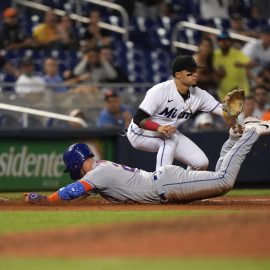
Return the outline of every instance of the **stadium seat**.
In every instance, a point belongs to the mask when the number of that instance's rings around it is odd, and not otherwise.
[[[17,118],[14,116],[7,113],[1,113],[0,116],[0,128],[5,128],[16,127],[20,127],[20,124]]]

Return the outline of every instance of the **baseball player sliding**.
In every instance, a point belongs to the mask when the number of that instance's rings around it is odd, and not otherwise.
[[[167,202],[187,202],[219,196],[224,194],[229,191],[233,187],[241,165],[252,146],[261,134],[270,134],[270,121],[261,121],[255,118],[247,118],[245,124],[244,132],[240,125],[230,129],[230,136],[223,146],[221,152],[220,157],[217,163],[215,172],[186,170],[184,168],[172,165],[166,165],[159,168],[156,172],[152,173],[103,160],[95,161],[93,153],[86,144],[75,144],[69,147],[64,153],[63,158],[65,165],[65,172],[69,173],[72,180],[77,180],[48,196],[44,196],[36,193],[30,193],[26,194],[26,201],[32,203],[53,203],[59,201],[67,201],[93,193],[97,193],[109,200],[115,202],[127,202],[150,203],[156,204]]]
[[[187,137],[178,131],[176,128],[186,121],[197,111],[211,112],[218,115],[223,116],[222,104],[206,91],[196,87],[198,78],[197,69],[202,67],[197,66],[196,62],[191,56],[183,55],[175,58],[171,65],[171,69],[174,79],[160,83],[149,89],[144,99],[140,105],[127,131],[127,136],[130,142],[135,149],[151,152],[157,152],[156,165],[156,170],[164,165],[172,165],[174,158],[189,166],[194,170],[203,170],[207,169],[209,161],[203,151],[193,142]]]

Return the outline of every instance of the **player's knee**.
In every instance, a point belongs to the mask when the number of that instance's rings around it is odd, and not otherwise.
[[[233,189],[235,182],[235,178],[234,176],[227,173],[223,174],[220,178],[220,186],[222,189],[224,194],[228,192],[232,189]]]
[[[203,171],[208,169],[209,161],[206,157],[203,159],[197,160],[197,162],[190,166],[193,170]]]

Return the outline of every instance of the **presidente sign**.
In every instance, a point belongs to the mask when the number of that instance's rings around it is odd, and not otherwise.
[[[0,153],[0,177],[45,177],[47,178],[54,177],[58,178],[62,176],[63,166],[62,155],[54,151],[54,150],[43,153],[38,153],[32,152],[28,145],[23,145],[22,147],[18,147],[10,146],[7,151]]]
[[[63,151],[70,145],[74,143],[74,141],[69,139],[57,139],[53,140],[45,139],[37,139],[33,140],[27,139],[0,139],[0,192],[7,191],[23,191],[46,190],[55,190],[71,182],[68,174],[63,174],[64,164],[62,160]],[[84,142],[90,146],[95,155],[95,159],[103,159],[101,158],[111,159],[113,155],[113,145],[110,139],[91,139]]]

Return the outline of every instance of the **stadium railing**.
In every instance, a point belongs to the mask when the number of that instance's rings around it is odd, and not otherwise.
[[[27,128],[28,126],[28,115],[42,116],[43,117],[56,119],[64,121],[79,123],[83,127],[87,127],[88,125],[84,120],[78,117],[74,117],[66,115],[40,110],[19,106],[2,103],[0,103],[0,109],[2,110],[6,110],[15,112],[19,112],[23,114],[22,120],[23,119],[22,125],[23,123],[23,128]]]
[[[128,40],[128,34],[129,18],[127,12],[121,6],[116,4],[103,1],[87,0],[83,0],[95,4],[108,7],[115,10],[119,11],[122,17],[123,21],[123,27],[118,26],[109,24],[104,22],[98,22],[98,25],[102,28],[106,29],[110,31],[116,32],[123,35],[123,40]],[[51,9],[51,7],[38,3],[34,1],[24,0],[14,0],[13,2],[18,5],[20,5],[31,8],[46,12],[47,11]],[[70,13],[69,15],[71,19],[81,22],[86,24],[90,22],[90,19],[86,17],[74,13]],[[59,16],[64,16],[67,12],[63,10],[57,9],[53,9],[54,13]]]
[[[185,28],[189,28],[195,30],[205,32],[212,34],[218,35],[221,31],[222,30],[214,28],[206,26],[205,26],[190,22],[186,21],[182,21],[182,22],[177,23],[174,27],[172,31],[171,46],[171,50],[175,53],[177,48],[182,48],[187,50],[196,51],[197,51],[198,47],[198,46],[181,42],[178,41],[178,33]],[[252,42],[256,41],[256,38],[248,37],[244,35],[236,34],[238,33],[229,32],[231,37],[234,39],[247,42]]]

